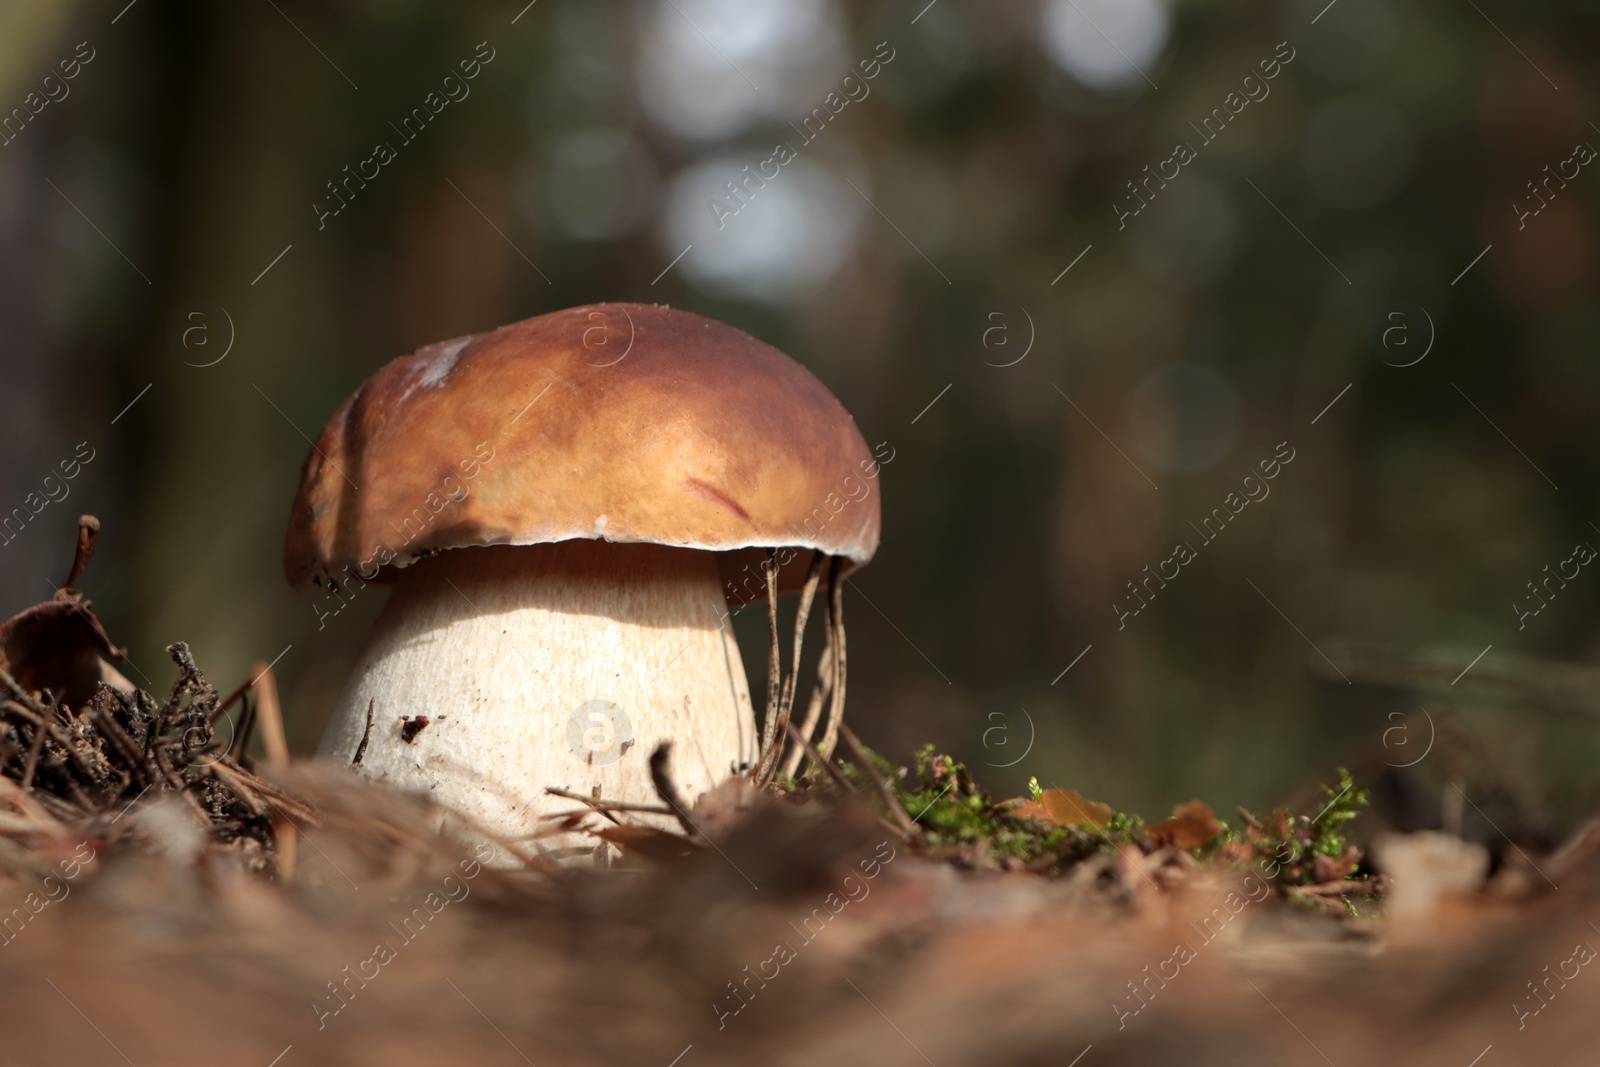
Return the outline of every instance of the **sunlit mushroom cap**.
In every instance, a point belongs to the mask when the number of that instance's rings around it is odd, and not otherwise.
[[[445,549],[505,544],[528,545],[578,539],[649,543],[722,552],[725,575],[773,548],[818,549],[860,565],[875,552],[880,532],[877,465],[852,417],[818,379],[783,353],[739,330],[691,313],[648,304],[597,304],[550,313],[484,333],[428,346],[383,366],[332,416],[306,460],[285,543],[285,571],[295,587],[375,574]],[[785,588],[799,583],[809,563],[809,552],[780,553]]]

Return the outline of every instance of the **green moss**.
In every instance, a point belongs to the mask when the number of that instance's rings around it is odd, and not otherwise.
[[[1059,825],[1040,808],[1044,793],[1035,778],[1028,782],[1028,797],[996,802],[981,789],[963,765],[929,745],[919,750],[910,768],[898,767],[875,753],[867,752],[869,762],[919,829],[929,850],[963,856],[976,863],[991,862],[1059,874],[1092,855],[1134,844],[1148,852],[1156,847],[1145,821],[1138,814],[1112,811],[1104,827]],[[1280,808],[1263,820],[1241,810],[1243,825],[1236,829],[1223,822],[1223,831],[1190,853],[1200,860],[1254,867],[1279,886],[1311,885],[1340,879],[1365,880],[1356,873],[1361,854],[1348,843],[1347,826],[1368,803],[1368,791],[1357,787],[1348,771],[1340,768],[1337,786],[1323,786],[1324,803],[1314,815],[1296,815]],[[876,798],[879,789],[856,764],[841,760],[836,765],[844,778],[865,798]],[[1353,917],[1361,914],[1347,898],[1343,904]]]
[[[1357,788],[1348,770],[1341,767],[1338,771],[1340,789],[1322,786],[1327,803],[1322,812],[1308,822],[1311,833],[1311,847],[1313,851],[1329,857],[1342,857],[1347,850],[1348,841],[1343,831],[1346,824],[1358,817],[1362,808],[1366,807],[1370,801],[1368,790]]]
[[[1315,815],[1296,815],[1278,808],[1264,820],[1240,809],[1244,824],[1239,831],[1230,830],[1226,838],[1237,847],[1223,846],[1223,851],[1241,859],[1247,858],[1272,881],[1284,886],[1319,884],[1338,880],[1367,881],[1369,876],[1360,872],[1361,853],[1349,842],[1345,827],[1370,803],[1368,790],[1357,787],[1348,769],[1338,768],[1338,787],[1322,786],[1324,803]],[[1365,895],[1376,900],[1375,893]]]

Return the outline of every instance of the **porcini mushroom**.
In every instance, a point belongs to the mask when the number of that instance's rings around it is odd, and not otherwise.
[[[424,792],[489,831],[509,835],[534,833],[540,816],[573,802],[545,794],[547,786],[636,803],[658,802],[647,763],[658,741],[674,741],[672,774],[689,801],[732,771],[755,764],[761,744],[729,612],[784,589],[816,590],[824,558],[832,558],[830,603],[837,604],[839,576],[872,557],[880,535],[877,464],[849,413],[813,375],[777,350],[730,326],[658,305],[602,304],[564,310],[422,349],[382,367],[333,415],[306,460],[286,539],[285,568],[291,584],[331,589],[318,615],[327,616],[374,580],[395,584],[328,725],[318,752],[392,786]],[[784,738],[769,712],[793,703],[794,677],[770,698],[763,773],[771,774]]]

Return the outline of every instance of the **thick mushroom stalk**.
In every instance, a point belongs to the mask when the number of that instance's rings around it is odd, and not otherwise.
[[[688,802],[756,756],[757,741],[747,681],[726,611],[715,559],[710,553],[655,545],[576,540],[536,546],[501,546],[447,551],[403,569],[322,740],[319,752],[393,787],[422,792],[497,836],[538,833],[540,816],[575,808],[573,801],[545,793],[547,786],[634,803],[659,804],[649,773],[649,756],[659,741],[674,740],[673,775]]]

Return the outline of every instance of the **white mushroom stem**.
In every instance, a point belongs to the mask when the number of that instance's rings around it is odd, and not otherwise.
[[[544,791],[550,786],[632,803],[659,803],[648,769],[649,754],[663,740],[673,740],[671,774],[688,802],[755,757],[758,742],[746,677],[726,610],[714,557],[710,553],[650,545],[571,541],[550,545],[453,549],[402,570],[320,743],[319,754],[393,787],[422,792],[496,836],[538,833],[540,816],[579,806]]]

